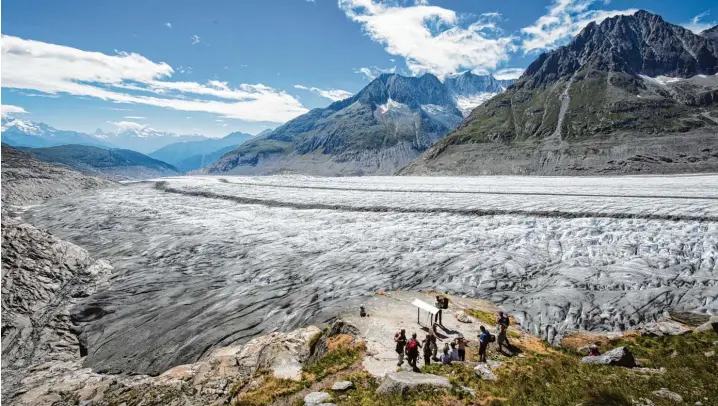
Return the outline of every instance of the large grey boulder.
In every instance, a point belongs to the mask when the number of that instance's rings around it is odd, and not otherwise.
[[[474,369],[477,376],[484,380],[496,381],[498,378],[493,371],[501,365],[501,363],[497,361],[489,360],[485,363],[479,363]]]
[[[451,384],[447,378],[441,376],[430,374],[425,374],[403,371],[402,372],[388,373],[385,377],[382,383],[377,390],[376,393],[380,395],[387,395],[395,393],[405,393],[409,390],[419,387],[444,388],[451,388]]]
[[[670,320],[664,320],[646,324],[641,330],[641,335],[644,336],[651,337],[674,336],[683,335],[691,332],[692,330],[677,322]]]
[[[587,356],[581,359],[581,363],[586,364],[621,366],[631,368],[637,366],[636,360],[631,352],[626,347],[618,347],[599,356]]]
[[[316,406],[325,403],[329,400],[331,396],[325,392],[313,392],[308,394],[304,398],[304,404],[307,406]]]
[[[316,341],[310,351],[310,355],[306,362],[311,363],[316,361],[322,357],[328,351],[327,338],[343,334],[349,335],[356,338],[360,335],[359,329],[355,326],[340,319],[336,319],[327,332],[323,333]]]

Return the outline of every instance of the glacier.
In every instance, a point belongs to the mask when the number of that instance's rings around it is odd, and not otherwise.
[[[71,317],[82,328],[81,338],[89,353],[84,364],[98,371],[157,374],[173,366],[194,362],[215,348],[246,341],[257,335],[328,321],[345,309],[356,307],[377,290],[414,289],[436,290],[490,300],[515,316],[521,326],[554,342],[571,330],[618,331],[640,326],[670,311],[691,311],[718,315],[718,175],[687,176],[561,177],[360,177],[328,178],[301,176],[244,177],[187,177],[167,178],[51,200],[24,213],[30,222],[87,249],[94,257],[108,259],[115,269],[108,289],[89,296]]]

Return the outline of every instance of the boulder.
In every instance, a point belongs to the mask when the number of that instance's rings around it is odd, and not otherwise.
[[[677,322],[670,320],[664,320],[662,321],[654,322],[646,324],[641,330],[641,335],[649,337],[676,336],[690,333],[692,330]]]
[[[718,333],[718,316],[711,316],[709,320],[705,323],[695,328],[694,333],[699,333],[704,331],[708,331],[712,330]]]
[[[456,319],[460,322],[465,323],[474,323],[475,321],[472,317],[468,315],[462,310],[463,311],[457,311],[455,314]]]
[[[631,368],[637,366],[636,360],[631,352],[626,347],[618,347],[599,356],[586,356],[581,359],[581,363],[588,364],[621,366]]]
[[[328,349],[327,338],[343,334],[350,335],[356,338],[360,335],[359,329],[355,326],[340,319],[337,319],[328,330],[317,339],[310,351],[311,354],[306,361],[308,364],[316,361],[326,354]]]
[[[681,403],[683,400],[682,396],[665,388],[661,388],[660,390],[653,392],[653,395],[657,397],[669,400],[675,403]]]
[[[331,397],[328,393],[324,392],[313,392],[308,394],[304,398],[304,404],[307,406],[317,406],[321,404],[326,404],[329,399]]]
[[[350,381],[338,381],[338,382],[333,383],[332,390],[337,391],[345,391],[353,388],[354,386],[352,382]]]
[[[498,378],[494,372],[494,370],[502,364],[500,362],[491,360],[489,360],[485,363],[479,363],[474,369],[477,376],[484,380],[496,381]]]
[[[379,395],[389,395],[395,393],[405,394],[408,390],[419,387],[442,388],[451,388],[451,384],[447,378],[438,375],[417,373],[413,372],[403,371],[402,372],[388,373],[379,387],[376,392]]]

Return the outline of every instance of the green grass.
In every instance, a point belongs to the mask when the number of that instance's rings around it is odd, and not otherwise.
[[[585,365],[580,363],[581,357],[567,351],[555,351],[548,354],[524,353],[525,357],[502,358],[503,366],[496,371],[499,382],[483,381],[476,376],[471,367],[459,364],[448,366],[436,364],[422,367],[422,372],[446,376],[454,386],[452,390],[420,390],[410,392],[404,396],[381,397],[373,393],[381,382],[363,373],[351,377],[357,388],[335,402],[340,405],[367,405],[434,404],[451,405],[455,404],[568,406],[583,405],[631,405],[631,401],[641,398],[651,399],[657,406],[667,406],[672,404],[664,399],[652,397],[652,392],[664,387],[683,396],[685,404],[691,405],[700,400],[705,406],[718,405],[718,363],[715,358],[705,357],[704,352],[717,348],[712,344],[718,337],[713,331],[676,337],[650,338],[638,337],[612,342],[613,346],[625,345],[649,368],[666,368],[665,374],[644,374],[633,370],[610,366]],[[473,399],[469,398],[459,389],[462,385],[474,389],[478,395]],[[670,356],[674,351],[679,355],[674,357]]]

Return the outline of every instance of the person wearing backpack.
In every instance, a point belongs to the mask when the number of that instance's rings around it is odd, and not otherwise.
[[[407,343],[407,337],[406,339],[405,329],[402,329],[399,333],[395,334],[394,340],[396,344],[396,351],[398,355],[398,361],[397,366],[401,366],[404,361],[404,355],[405,347]]]
[[[483,362],[486,363],[486,351],[489,344],[491,340],[491,335],[483,325],[479,327],[481,332],[479,335],[479,362]]]
[[[422,346],[417,339],[417,334],[413,333],[411,338],[406,346],[406,353],[408,360],[408,362],[414,372],[418,372],[420,371],[417,365],[417,361],[419,354],[419,350]]]

